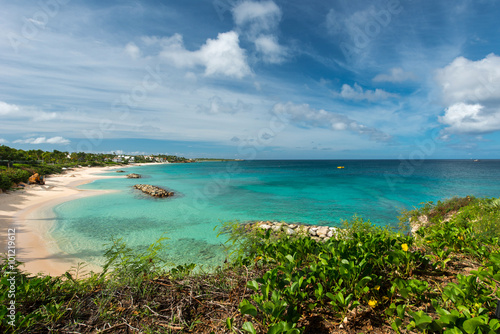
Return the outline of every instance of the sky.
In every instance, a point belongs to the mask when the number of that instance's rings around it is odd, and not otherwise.
[[[175,154],[192,158],[207,157],[250,159],[395,159],[415,161],[446,158],[469,159],[500,158],[500,0],[427,1],[393,0],[356,1],[348,0],[310,1],[286,0],[262,1],[216,0],[154,1],[0,0],[0,144],[22,149],[98,152]]]

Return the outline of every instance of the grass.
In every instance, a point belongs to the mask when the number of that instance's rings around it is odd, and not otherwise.
[[[194,271],[194,265],[183,265],[167,270],[157,255],[165,240],[161,239],[140,253],[133,252],[120,240],[114,240],[106,253],[107,263],[102,274],[89,273],[82,276],[82,267],[60,277],[32,275],[19,271],[17,263],[13,264],[15,274],[8,274],[10,265],[6,260],[1,279],[0,332],[8,332],[157,333],[471,333],[499,333],[500,325],[494,314],[500,295],[500,256],[499,249],[500,201],[496,199],[466,197],[425,204],[420,208],[403,214],[401,219],[425,222],[413,236],[375,226],[357,217],[345,223],[346,230],[339,238],[320,243],[306,237],[292,236],[269,231],[248,231],[243,225],[227,223],[221,229],[221,233],[229,233],[230,262],[210,273]],[[16,316],[13,327],[9,324],[10,280],[15,277]]]

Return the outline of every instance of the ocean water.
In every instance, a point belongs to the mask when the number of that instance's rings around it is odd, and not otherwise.
[[[341,226],[341,220],[358,215],[380,225],[397,226],[399,213],[423,202],[468,195],[500,197],[500,160],[430,160],[413,162],[393,160],[370,160],[316,161],[260,161],[210,162],[126,167],[126,171],[144,175],[141,180],[118,178],[98,180],[79,188],[115,190],[115,192],[66,202],[54,208],[55,222],[50,233],[62,251],[89,262],[102,263],[102,255],[112,237],[121,238],[132,248],[143,248],[163,236],[169,238],[162,256],[169,262],[178,264],[194,262],[207,268],[221,264],[226,256],[222,244],[225,240],[223,236],[218,239],[216,226],[226,221],[274,220],[333,226]],[[173,190],[176,194],[173,198],[152,199],[131,187],[136,183],[147,183]],[[117,176],[116,171],[107,174]]]

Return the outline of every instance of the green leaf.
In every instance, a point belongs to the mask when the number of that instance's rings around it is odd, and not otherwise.
[[[253,280],[247,283],[247,288],[254,290],[256,292],[260,291],[259,290],[259,286],[257,281]]]
[[[290,290],[292,294],[293,292],[293,294],[297,292],[299,289],[299,282],[295,282],[291,285]]]
[[[250,322],[245,322],[242,327],[243,330],[247,332],[252,334],[256,334],[256,331],[252,323]]]
[[[248,314],[254,317],[257,315],[257,310],[255,306],[251,304],[247,303],[249,304],[240,305],[240,311],[242,315]]]
[[[463,334],[463,332],[459,329],[455,327],[448,329],[443,332],[443,334]]]
[[[269,314],[272,314],[275,309],[276,305],[273,302],[269,301],[265,301],[262,306],[265,312]]]
[[[415,326],[422,330],[427,329],[428,325],[432,323],[433,319],[428,315],[423,312],[424,311],[420,311],[418,312],[414,312],[411,314],[413,317],[415,321]]]
[[[495,330],[499,330],[500,328],[500,321],[496,319],[491,319],[489,323],[489,325],[490,329]]]
[[[231,330],[233,328],[233,324],[234,320],[233,318],[227,318],[226,321],[226,325],[229,330]]]
[[[402,325],[402,320],[398,318],[396,318],[394,322],[392,322],[391,326],[395,332],[400,333],[399,327]]]
[[[335,295],[334,295],[330,292],[328,292],[325,294],[329,299],[334,300],[336,299]]]
[[[456,320],[457,322],[458,317],[454,315],[448,314],[449,315],[444,315],[439,318],[439,322],[446,326],[446,325],[455,324]]]
[[[479,317],[475,317],[467,320],[463,323],[463,327],[465,331],[469,334],[475,333],[476,332],[476,328],[481,325],[484,324],[484,319],[483,319]]]
[[[291,263],[293,263],[295,260],[293,256],[289,254],[290,255],[286,255],[285,258]]]
[[[289,330],[285,333],[288,334],[300,334],[300,331],[296,328],[294,328]]]
[[[280,323],[273,325],[275,326],[270,327],[267,333],[270,334],[278,334],[282,333],[284,328],[283,323],[284,322],[280,322]]]

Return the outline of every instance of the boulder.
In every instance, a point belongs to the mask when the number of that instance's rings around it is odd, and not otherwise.
[[[156,186],[144,184],[138,184],[134,185],[134,188],[140,190],[144,193],[154,197],[158,197],[161,198],[166,197],[170,197],[174,195],[174,192],[170,192],[162,188]]]
[[[140,174],[132,173],[130,174],[129,175],[128,173],[127,178],[133,179],[137,179],[142,177],[141,176]]]

